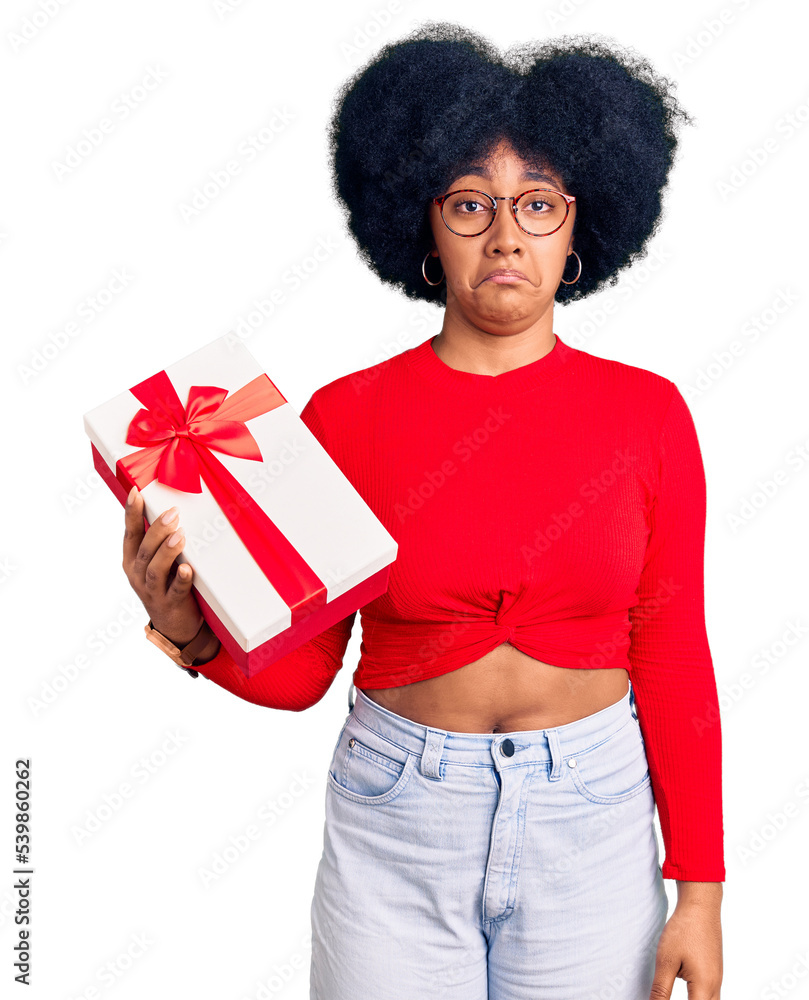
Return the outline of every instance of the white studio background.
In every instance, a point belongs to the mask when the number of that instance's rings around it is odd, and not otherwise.
[[[0,13],[3,153],[0,252],[5,361],[2,386],[6,467],[0,564],[5,628],[0,904],[1,990],[11,996],[15,906],[12,801],[16,758],[32,760],[32,997],[249,999],[308,997],[309,909],[322,842],[326,768],[342,722],[360,641],[357,621],[343,669],[324,699],[304,714],[263,709],[176,669],[143,635],[145,614],[121,570],[123,509],[94,473],[81,414],[229,330],[240,330],[247,346],[298,412],[316,387],[422,342],[440,328],[441,310],[415,304],[381,285],[358,259],[329,191],[325,130],[335,89],[375,51],[426,19],[461,21],[505,47],[524,38],[595,31],[635,47],[679,83],[678,96],[698,124],[685,128],[661,227],[647,257],[610,290],[556,312],[556,329],[571,345],[673,378],[688,399],[700,438],[707,475],[706,614],[722,707],[727,878],[723,907],[726,997],[809,997],[804,858],[809,808],[809,765],[805,753],[809,424],[806,411],[806,182],[809,100],[799,6],[786,0],[650,3],[639,0],[515,0],[509,5],[391,0],[305,5],[228,0],[8,0]],[[255,303],[277,291],[279,304],[256,324]],[[272,138],[248,155],[244,142],[269,127]],[[206,201],[191,219],[182,214],[200,188]],[[239,165],[226,187],[215,184],[229,160]],[[202,879],[220,855],[219,875]]]

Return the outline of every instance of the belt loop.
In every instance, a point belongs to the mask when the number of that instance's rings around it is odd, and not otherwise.
[[[445,740],[447,733],[443,731],[426,728],[425,743],[421,757],[420,768],[422,774],[428,777],[441,780],[440,766]]]
[[[349,688],[348,696],[348,700],[349,712],[353,711],[354,705],[354,699],[351,693],[356,690],[353,681]]]
[[[561,777],[561,768],[562,754],[557,729],[551,729],[545,730],[545,734],[548,740],[552,759],[552,768],[548,779],[554,781]]]
[[[630,679],[629,684],[629,704],[632,715],[635,720],[638,721],[638,717],[636,708],[636,704],[634,688]]]

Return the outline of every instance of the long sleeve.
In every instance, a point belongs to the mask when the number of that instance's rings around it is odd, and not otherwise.
[[[242,699],[267,707],[296,711],[302,711],[318,702],[328,690],[341,667],[356,615],[356,611],[248,679],[223,647],[212,660],[194,667],[204,676]],[[326,431],[311,397],[301,413],[301,418],[325,449],[329,450]]]
[[[691,881],[725,881],[723,849],[721,728],[717,689],[706,630],[704,608],[704,545],[706,518],[706,489],[703,462],[693,421],[683,396],[672,382],[672,394],[660,429],[658,486],[650,510],[650,531],[638,592],[638,602],[630,611],[630,676],[636,696],[636,710],[644,739],[666,852],[662,877]]]
[[[294,711],[302,711],[317,703],[325,694],[341,667],[356,615],[356,611],[347,617],[248,679],[223,647],[213,659],[194,668],[210,680],[246,701],[272,708]]]

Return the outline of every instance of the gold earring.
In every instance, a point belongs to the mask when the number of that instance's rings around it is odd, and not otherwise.
[[[576,283],[579,279],[581,275],[582,269],[582,264],[581,259],[575,250],[570,253],[577,258],[579,266],[578,271],[576,278],[572,281],[566,281],[562,278],[562,283],[569,285]]]
[[[425,269],[427,259],[431,256],[431,252],[428,252],[423,261],[422,266],[422,272],[424,279],[429,285],[434,286],[440,285],[445,277],[442,266],[442,277],[439,281],[435,282],[430,281],[427,277]]]

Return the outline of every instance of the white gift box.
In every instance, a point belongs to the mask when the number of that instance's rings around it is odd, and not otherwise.
[[[176,505],[186,544],[176,563],[188,562],[194,571],[194,592],[207,622],[248,678],[386,591],[390,565],[397,556],[397,543],[244,346],[225,335],[84,414],[84,427],[91,440],[94,465],[123,505],[132,485],[137,484],[144,499],[147,526],[166,509]],[[188,492],[195,477],[197,492]]]

